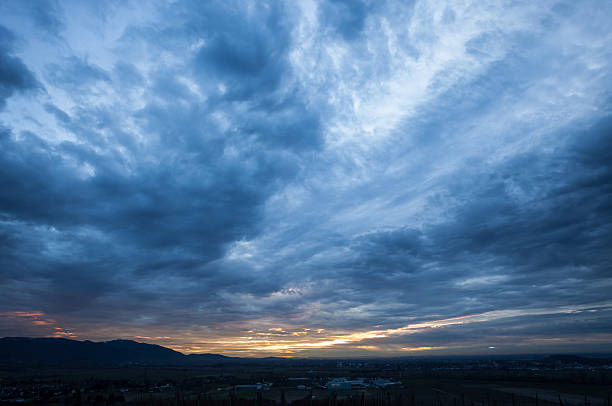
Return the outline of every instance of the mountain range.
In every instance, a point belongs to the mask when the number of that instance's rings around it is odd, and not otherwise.
[[[0,364],[30,365],[77,364],[180,364],[234,362],[241,359],[215,354],[194,354],[186,355],[180,352],[158,345],[142,343],[130,340],[117,340],[101,342],[83,341],[61,338],[44,338],[6,337],[0,339]]]
[[[146,365],[200,365],[245,364],[249,365],[263,363],[267,365],[271,362],[285,364],[291,359],[274,357],[260,358],[250,358],[230,357],[218,354],[186,354],[158,345],[137,342],[130,340],[115,340],[102,342],[84,341],[61,338],[52,338],[6,337],[0,339],[0,366],[36,366],[57,365],[61,366]],[[612,359],[612,354],[578,354],[500,355],[494,356],[490,355],[475,357],[458,356],[454,357],[430,357],[429,361],[436,362],[447,361],[451,362],[466,361],[473,359],[536,359],[547,365],[579,363],[585,365],[608,365]],[[311,362],[306,358],[297,358],[292,362]],[[401,357],[394,360],[406,360],[412,357]],[[419,358],[426,362],[427,357]]]

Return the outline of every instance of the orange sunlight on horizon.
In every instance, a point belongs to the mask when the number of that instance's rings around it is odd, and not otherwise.
[[[455,345],[440,345],[436,346],[425,343],[410,343],[408,338],[401,343],[384,341],[395,337],[407,336],[427,330],[473,323],[481,323],[506,318],[526,316],[580,312],[589,310],[585,305],[559,308],[521,309],[498,310],[419,322],[396,328],[359,331],[330,331],[320,328],[298,328],[290,326],[280,326],[269,320],[257,320],[258,325],[271,327],[259,329],[249,329],[235,325],[223,329],[216,335],[202,339],[203,334],[192,330],[172,328],[134,328],[122,329],[115,327],[78,331],[59,322],[40,311],[18,311],[1,313],[0,316],[9,318],[28,326],[38,332],[37,336],[61,337],[74,339],[111,340],[118,337],[160,345],[185,353],[214,353],[232,356],[264,357],[269,356],[289,357],[302,356],[331,357],[346,353],[352,356],[375,355],[397,356],[404,354],[414,354],[453,349],[468,348]],[[224,334],[225,331],[239,331],[243,334]],[[495,349],[495,346],[486,345],[482,348]],[[608,302],[603,306],[612,306]]]

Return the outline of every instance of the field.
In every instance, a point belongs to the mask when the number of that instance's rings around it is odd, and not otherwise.
[[[576,406],[609,406],[612,389],[612,369],[606,363],[595,367],[557,364],[545,365],[538,363],[521,361],[489,362],[462,360],[447,362],[434,360],[364,361],[343,362],[334,360],[269,360],[192,366],[130,365],[107,367],[67,367],[51,366],[23,368],[8,367],[0,368],[1,404],[27,403],[31,404],[88,405],[132,404],[137,405],[286,406],[499,406]],[[342,379],[353,382],[353,387],[340,390],[328,390],[328,382]]]

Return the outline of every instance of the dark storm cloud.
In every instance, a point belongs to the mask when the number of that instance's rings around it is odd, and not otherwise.
[[[3,277],[7,285],[18,287],[19,294],[3,300],[3,306],[41,308],[50,313],[73,314],[84,308],[102,318],[116,318],[115,308],[157,313],[156,320],[175,317],[170,308],[184,309],[188,324],[194,321],[202,309],[207,309],[205,319],[229,319],[246,315],[214,293],[226,290],[270,291],[275,284],[256,282],[247,270],[226,269],[216,263],[232,242],[255,237],[259,232],[265,200],[296,174],[301,152],[320,148],[321,138],[317,115],[301,101],[297,85],[279,88],[287,73],[286,56],[287,31],[278,25],[278,10],[242,25],[243,16],[233,9],[219,11],[213,8],[197,10],[189,19],[211,39],[187,69],[195,69],[205,88],[207,80],[223,80],[228,92],[203,102],[178,77],[182,72],[160,66],[148,76],[147,103],[133,115],[139,127],[148,135],[146,144],[136,142],[119,123],[123,118],[111,107],[95,105],[87,90],[98,83],[128,83],[132,86],[142,84],[142,74],[128,61],[115,65],[115,76],[83,58],[71,57],[46,67],[45,78],[50,85],[76,93],[82,104],[68,112],[49,102],[44,106],[60,126],[76,136],[76,140],[51,144],[31,132],[3,135],[0,157],[0,210],[4,217],[3,226],[5,241]],[[235,129],[221,131],[211,118],[212,112],[224,108]],[[245,111],[233,112],[235,101],[249,103]],[[178,285],[163,285],[175,275]],[[180,289],[174,299],[162,295]],[[179,32],[174,41],[182,41]]]
[[[419,230],[401,229],[371,233],[356,239],[348,245],[350,259],[335,265],[348,306],[376,303],[380,309],[388,302],[395,304],[395,311],[386,308],[383,312],[393,326],[405,322],[404,315],[419,314],[418,307],[423,306],[445,317],[456,315],[457,303],[461,303],[462,314],[486,311],[499,308],[517,308],[539,306],[553,306],[558,303],[595,303],[609,299],[607,283],[611,266],[609,248],[612,244],[612,201],[610,148],[612,140],[612,123],[608,118],[586,130],[576,130],[566,145],[558,147],[553,154],[520,155],[497,166],[474,169],[467,168],[450,182],[450,194],[461,202],[447,221]],[[537,189],[536,197],[526,202],[516,200],[514,187]],[[362,321],[352,320],[358,326]]]
[[[6,100],[12,95],[16,93],[34,89],[38,87],[39,85],[33,74],[25,65],[20,58],[13,55],[15,39],[14,34],[4,27],[0,25],[0,111],[6,106]]]
[[[612,238],[612,131],[606,54],[600,38],[606,22],[576,14],[589,7],[541,16],[523,6],[440,10],[428,3],[337,1],[289,7],[279,2],[174,2],[134,7],[34,7],[9,11],[32,19],[34,29],[0,30],[0,108],[16,93],[46,87],[32,103],[6,107],[0,132],[0,280],[7,294],[0,299],[0,312],[15,314],[0,328],[9,331],[28,317],[18,312],[35,310],[84,332],[113,328],[178,329],[196,335],[206,332],[238,336],[252,319],[271,336],[292,337],[288,331],[400,329],[408,324],[513,308],[522,315],[390,335],[364,344],[414,347],[472,345],[479,335],[506,342],[567,335],[601,334],[611,321],[603,303],[608,300]],[[51,32],[65,36],[66,43],[39,45],[36,39]],[[558,309],[592,303],[594,311],[566,314]],[[580,39],[562,37],[576,27]],[[16,43],[23,44],[29,52],[17,53]],[[476,22],[495,21],[493,30]],[[558,35],[569,45],[561,53]]]
[[[262,95],[273,91],[278,87],[282,72],[286,69],[284,60],[285,56],[287,33],[282,31],[284,27],[278,27],[278,16],[270,16],[264,21],[249,21],[245,22],[238,16],[231,16],[202,27],[206,27],[204,33],[211,37],[196,56],[196,68],[206,75],[211,75],[226,81],[229,89],[227,97],[240,99],[249,98],[255,93]]]
[[[321,129],[317,113],[308,108],[300,96],[299,85],[291,82],[287,57],[290,35],[288,23],[283,16],[282,6],[275,4],[269,6],[262,15],[256,15],[245,20],[243,16],[234,12],[219,14],[206,12],[209,18],[198,23],[197,28],[206,39],[206,43],[195,56],[194,68],[201,81],[219,81],[226,89],[219,102],[223,105],[246,99],[248,106],[239,123],[235,123],[239,134],[256,137],[266,147],[295,150],[319,148],[322,142]],[[279,89],[284,84],[288,89]]]

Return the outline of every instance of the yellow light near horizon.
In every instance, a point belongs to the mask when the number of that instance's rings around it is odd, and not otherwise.
[[[437,349],[441,349],[446,347],[435,347],[427,346],[423,346],[421,347],[403,347],[402,350],[405,351],[427,351]]]
[[[463,349],[474,351],[484,348],[495,350],[497,346],[457,346],[447,342],[445,346],[433,346],[426,342],[409,341],[411,335],[440,328],[486,322],[499,319],[538,315],[576,313],[591,309],[585,305],[552,308],[506,309],[439,319],[419,321],[394,328],[384,329],[377,325],[373,330],[357,331],[326,330],[318,328],[308,328],[275,322],[265,319],[252,320],[247,324],[235,324],[219,330],[219,334],[212,336],[195,333],[190,329],[148,328],[136,328],[126,331],[119,328],[106,328],[98,330],[78,331],[65,325],[63,320],[58,321],[41,312],[28,310],[4,313],[0,315],[30,326],[34,326],[48,336],[96,340],[108,340],[120,337],[156,343],[175,350],[188,353],[200,353],[209,352],[233,356],[331,356],[348,353],[355,354],[360,350],[371,355],[373,351],[378,351],[382,354],[393,355],[443,350],[456,351]],[[572,342],[566,337],[538,337],[527,341],[535,344]],[[403,348],[401,344],[386,343],[385,338],[405,337]],[[589,342],[609,342],[610,334],[603,337],[591,337]],[[611,301],[597,304],[603,308],[612,309]],[[255,323],[261,328],[252,328]]]

